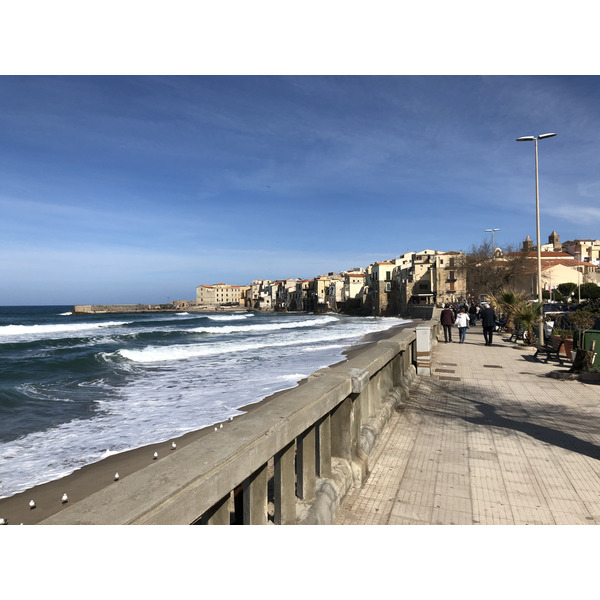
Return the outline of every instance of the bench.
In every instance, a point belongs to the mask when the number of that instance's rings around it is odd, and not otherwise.
[[[525,341],[523,336],[526,336],[526,330],[519,328],[515,328],[512,333],[508,341],[511,342],[516,342],[519,340]]]
[[[563,361],[559,354],[561,349],[564,344],[564,340],[559,338],[560,339],[552,338],[547,339],[545,345],[536,345],[536,352],[534,356],[537,357],[538,353],[542,352],[546,353],[546,358],[545,363],[548,363],[548,361],[551,357],[555,357],[559,362],[562,366]]]

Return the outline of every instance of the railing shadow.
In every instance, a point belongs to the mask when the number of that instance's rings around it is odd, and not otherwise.
[[[462,387],[462,393],[453,390],[451,385],[440,385],[440,392],[461,402],[474,407],[479,412],[478,417],[455,413],[446,416],[459,418],[471,424],[490,426],[521,432],[541,442],[568,450],[600,461],[600,446],[579,437],[560,428],[547,425],[531,420],[525,420],[518,414],[499,415],[499,407],[481,400],[481,390],[474,388],[471,394],[468,388]],[[572,415],[568,408],[563,405],[558,405],[550,408],[540,415],[540,419],[564,421],[565,427],[580,428],[584,427],[583,422],[577,422],[577,419],[585,419],[585,415]],[[512,410],[517,413],[523,408],[507,403],[502,405],[501,410],[508,413]]]
[[[537,440],[596,459],[600,459],[600,446],[587,441],[569,433],[537,423],[517,420],[498,415],[496,407],[482,401],[470,400],[481,414],[481,417],[465,417],[465,421],[475,424],[484,424],[521,432]]]

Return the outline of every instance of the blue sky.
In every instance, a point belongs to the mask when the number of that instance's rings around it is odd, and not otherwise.
[[[12,76],[0,76],[0,305],[163,302],[194,297],[197,284],[223,282],[243,285],[256,278],[308,277],[360,266],[420,249],[465,250],[487,238],[486,228],[496,228],[495,245],[518,244],[528,235],[535,240],[534,143],[516,143],[516,137],[556,132],[558,136],[539,142],[541,233],[544,242],[554,228],[563,240],[600,237],[600,77],[588,76]]]

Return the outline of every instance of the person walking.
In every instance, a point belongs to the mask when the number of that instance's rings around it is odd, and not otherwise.
[[[456,324],[458,328],[459,334],[459,343],[464,343],[466,336],[466,330],[469,326],[469,316],[466,312],[464,307],[462,307],[459,312],[456,318]]]
[[[489,303],[484,303],[480,314],[483,330],[484,337],[486,346],[492,346],[493,332],[496,326],[496,315],[494,311],[490,306]]]
[[[471,305],[469,309],[470,326],[475,326],[477,318],[477,309],[475,303],[471,303]]]
[[[454,314],[450,307],[447,305],[442,305],[443,309],[441,313],[440,320],[444,330],[445,343],[452,342],[452,327],[455,321]]]

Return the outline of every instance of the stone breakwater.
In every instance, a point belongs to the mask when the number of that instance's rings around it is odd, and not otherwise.
[[[121,305],[74,305],[72,313],[76,315],[103,314],[119,314],[142,313],[169,313],[186,312],[241,311],[247,310],[244,306],[226,307],[203,307],[189,306],[179,307],[172,304],[137,304],[133,305],[125,304]]]

